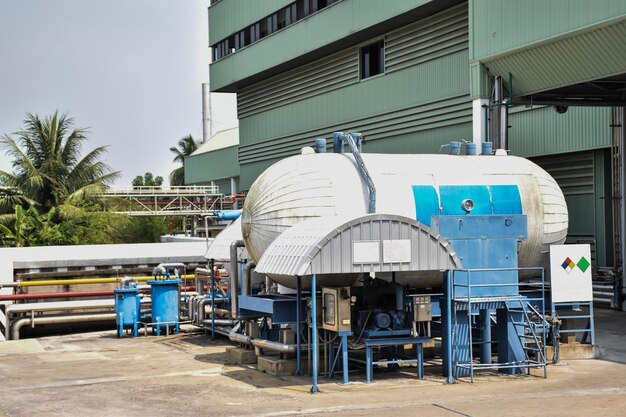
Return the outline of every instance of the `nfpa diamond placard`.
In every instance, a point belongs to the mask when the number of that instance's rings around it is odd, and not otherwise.
[[[553,302],[577,302],[592,301],[593,296],[592,285],[590,256],[590,245],[552,245],[550,248],[550,261],[551,265],[550,272],[551,290]]]

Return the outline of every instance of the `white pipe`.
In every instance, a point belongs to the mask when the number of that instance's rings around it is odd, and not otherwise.
[[[37,324],[65,324],[83,322],[90,322],[103,321],[116,320],[116,313],[105,313],[103,314],[95,314],[83,315],[65,316],[43,317],[38,317],[22,318],[13,323],[11,327],[11,340],[19,340],[19,332],[22,326],[29,324],[34,327]]]

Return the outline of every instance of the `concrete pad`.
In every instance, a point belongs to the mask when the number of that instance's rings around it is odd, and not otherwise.
[[[258,357],[257,368],[259,371],[275,376],[283,376],[294,375],[297,367],[297,363],[296,359],[281,359],[277,357],[265,356],[261,356],[263,357]]]
[[[257,357],[254,350],[250,350],[241,348],[233,347],[227,347],[226,350],[227,356],[230,362],[241,365],[248,364],[253,364],[257,363]]]
[[[560,360],[594,359],[599,357],[597,347],[588,344],[572,343],[562,344],[559,347]],[[553,347],[548,345],[546,348],[546,353],[548,358],[552,358],[554,356]]]
[[[41,353],[46,351],[37,339],[23,339],[25,340],[20,340],[1,342],[0,345],[0,354],[13,354],[36,353]]]

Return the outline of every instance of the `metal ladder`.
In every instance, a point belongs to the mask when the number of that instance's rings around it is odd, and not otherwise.
[[[526,299],[518,299],[505,302],[506,309],[508,314],[518,313],[522,313],[522,322],[512,321],[524,352],[525,360],[524,366],[529,374],[531,368],[544,368],[544,377],[547,377],[546,341],[548,336],[547,332],[550,326],[543,315],[531,304]]]

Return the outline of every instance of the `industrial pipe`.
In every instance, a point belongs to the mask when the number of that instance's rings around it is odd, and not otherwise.
[[[17,287],[50,286],[59,285],[76,285],[93,284],[116,283],[121,282],[122,278],[85,278],[81,279],[74,279],[52,280],[26,281],[20,281],[17,283]],[[155,278],[152,276],[139,276],[132,279],[137,282],[144,282]],[[189,274],[179,277],[184,280],[190,280],[194,278],[195,275]],[[10,285],[2,284],[2,286],[8,286]]]
[[[42,299],[65,298],[90,297],[109,296],[114,295],[114,291],[85,291],[81,292],[63,292],[45,293],[23,294],[0,295],[0,301],[14,301],[27,300]]]
[[[20,330],[24,325],[29,324],[34,327],[35,324],[65,324],[83,322],[90,322],[116,320],[116,313],[105,313],[103,314],[96,314],[82,315],[66,316],[44,317],[36,317],[22,318],[14,322],[11,328],[11,340],[19,340],[19,334]]]
[[[234,342],[247,345],[251,345],[258,348],[276,351],[282,353],[297,353],[297,344],[287,344],[261,339],[255,339],[244,334],[238,333],[239,324],[237,324],[228,335],[229,339]],[[308,345],[302,345],[300,349],[308,349]]]
[[[230,326],[234,325],[236,321],[229,319],[215,319],[213,324],[220,326]],[[205,325],[212,325],[213,321],[213,320],[208,319],[210,320],[204,320],[201,322]]]
[[[238,298],[239,289],[238,282],[239,278],[238,261],[238,253],[237,249],[240,247],[244,247],[244,243],[243,240],[234,240],[230,245],[230,260],[232,272],[230,278],[230,282],[229,289],[231,301],[231,316],[234,320],[238,318]]]
[[[250,261],[246,263],[244,271],[244,278],[243,282],[242,295],[250,295],[251,293],[252,281],[252,270],[256,267],[256,263],[254,261]]]

